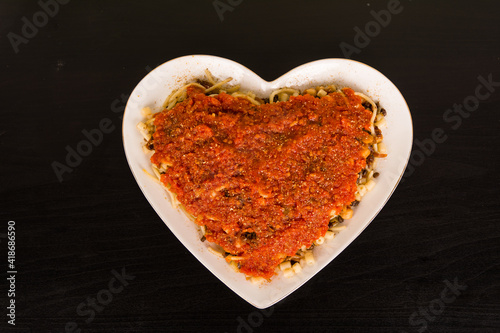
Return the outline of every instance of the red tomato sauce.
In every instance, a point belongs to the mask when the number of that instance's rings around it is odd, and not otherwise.
[[[362,100],[349,87],[318,99],[309,95],[290,97],[289,101],[257,106],[244,99],[221,93],[214,97],[206,96],[200,88],[189,87],[187,99],[170,110],[165,110],[155,117],[156,130],[153,136],[155,152],[150,161],[155,164],[167,163],[171,165],[161,177],[161,181],[168,186],[188,212],[196,216],[196,223],[206,227],[206,239],[223,247],[225,251],[244,258],[239,263],[241,272],[251,276],[269,278],[273,276],[276,266],[288,256],[292,256],[304,245],[308,247],[326,233],[331,215],[337,215],[341,209],[354,201],[358,174],[365,166],[366,160],[361,154],[368,146],[361,141],[369,135],[372,112],[361,105]]]

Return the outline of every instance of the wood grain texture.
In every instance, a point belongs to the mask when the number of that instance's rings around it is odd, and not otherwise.
[[[446,111],[475,93],[479,76],[500,82],[500,4],[495,1],[421,1],[401,0],[402,12],[391,17],[391,22],[352,58],[377,68],[398,86],[412,110],[415,140],[429,139],[434,128],[442,128],[448,138],[408,174],[373,223],[335,260],[300,289],[267,311],[257,310],[238,297],[213,276],[181,245],[152,209],[133,179],[123,152],[121,134],[121,102],[149,70],[170,59],[187,54],[212,54],[238,61],[270,81],[302,63],[323,58],[344,57],[339,45],[343,42],[354,45],[355,27],[363,28],[374,18],[370,12],[386,9],[389,1],[243,1],[224,13],[221,21],[211,1],[72,1],[59,7],[58,11],[16,54],[8,38],[9,33],[22,34],[23,16],[30,20],[42,8],[34,1],[1,1],[0,6],[0,85],[2,101],[0,112],[0,237],[6,232],[6,222],[15,219],[17,228],[17,317],[15,328],[7,324],[3,309],[0,332],[64,332],[66,323],[74,321],[82,332],[500,332],[500,176],[499,172],[500,86],[454,129],[443,117]],[[75,147],[84,137],[81,130],[97,128],[102,118],[109,118],[114,128],[71,173],[65,173],[60,183],[50,165],[54,161],[65,162],[66,146]],[[89,314],[78,314],[77,307],[107,288],[114,271],[124,270],[135,278],[88,322]],[[435,315],[428,311],[436,305],[447,282],[456,280],[467,287]],[[0,295],[1,309],[7,305],[6,286],[2,281]],[[1,257],[6,258],[6,239],[0,238]],[[1,275],[5,281],[6,259],[1,260]]]

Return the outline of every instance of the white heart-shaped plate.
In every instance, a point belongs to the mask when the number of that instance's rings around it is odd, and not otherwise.
[[[378,71],[362,63],[345,59],[326,59],[307,63],[292,70],[272,82],[267,82],[247,68],[233,61],[219,57],[203,55],[193,55],[177,58],[167,62],[150,72],[134,89],[127,103],[123,119],[123,142],[128,163],[139,186],[147,199],[158,214],[173,233],[198,260],[232,290],[257,308],[266,308],[284,298],[302,285],[328,264],[338,255],[368,226],[385,204],[395,189],[404,171],[409,158],[413,140],[411,115],[404,98],[394,84]],[[315,265],[305,267],[302,272],[286,279],[282,273],[274,277],[271,282],[259,285],[253,284],[245,278],[244,274],[234,272],[224,259],[216,256],[207,250],[208,242],[201,242],[199,228],[181,212],[172,207],[168,195],[160,185],[152,180],[143,170],[147,170],[152,173],[149,158],[142,150],[143,138],[135,126],[142,120],[141,109],[148,106],[155,112],[160,111],[162,104],[171,91],[199,78],[203,78],[205,69],[209,69],[218,81],[232,76],[231,84],[241,84],[241,90],[254,92],[260,97],[267,97],[271,91],[284,87],[303,89],[332,83],[342,86],[347,86],[370,96],[387,110],[386,127],[382,129],[389,156],[378,161],[377,170],[381,174],[376,180],[377,184],[373,190],[367,194],[356,208],[353,218],[343,223],[348,227],[339,233],[335,238],[314,249]]]

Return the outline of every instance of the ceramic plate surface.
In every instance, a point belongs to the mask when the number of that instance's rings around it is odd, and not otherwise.
[[[269,307],[297,289],[333,260],[338,255],[365,229],[383,207],[395,189],[404,171],[410,154],[412,143],[412,123],[409,109],[402,95],[393,83],[378,71],[367,65],[347,59],[324,59],[305,64],[290,71],[272,82],[267,82],[246,67],[230,60],[213,56],[195,55],[177,58],[167,62],[150,72],[134,89],[127,103],[123,120],[123,137],[124,147],[129,166],[140,188],[149,202],[167,226],[192,254],[210,271],[238,295],[256,307],[261,308]],[[204,70],[208,68],[217,80],[233,77],[231,84],[241,84],[241,90],[252,91],[261,97],[267,97],[271,91],[284,87],[290,87],[300,89],[333,83],[342,86],[347,86],[370,96],[387,110],[386,125],[382,130],[389,157],[379,160],[376,168],[380,175],[376,180],[377,184],[373,190],[367,194],[356,208],[352,219],[344,222],[347,228],[339,233],[335,238],[314,249],[316,264],[312,266],[306,266],[301,273],[287,279],[281,274],[275,276],[270,283],[256,285],[245,279],[244,274],[234,272],[227,263],[207,250],[209,243],[200,241],[200,232],[197,226],[180,211],[173,208],[168,195],[160,185],[152,180],[143,170],[147,170],[152,173],[149,158],[142,150],[143,138],[135,126],[142,120],[141,109],[148,106],[155,112],[161,111],[161,104],[171,92],[188,82],[205,77]]]

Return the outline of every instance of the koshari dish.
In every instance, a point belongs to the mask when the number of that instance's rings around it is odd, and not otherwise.
[[[297,90],[286,88],[272,93],[268,100],[259,99],[253,93],[241,93],[238,87],[224,88],[230,79],[217,83],[207,70],[207,81],[192,83],[180,89],[167,98],[162,112],[153,115],[147,107],[143,113],[147,120],[138,125],[146,140],[145,151],[155,151],[151,158],[154,172],[171,196],[201,228],[204,240],[217,244],[222,250],[209,249],[216,253],[223,254],[232,267],[250,277],[269,279],[274,275],[278,265],[287,277],[298,273],[304,265],[315,263],[311,248],[331,238],[344,226],[338,224],[353,215],[352,207],[357,205],[365,193],[373,188],[377,174],[373,170],[376,157],[386,157],[379,126],[383,125],[385,112],[366,96],[347,88],[339,90],[334,86],[311,88],[300,94]]]

